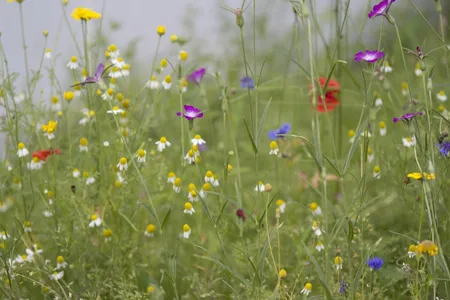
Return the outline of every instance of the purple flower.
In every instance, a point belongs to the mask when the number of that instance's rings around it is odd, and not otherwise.
[[[291,124],[289,123],[284,123],[281,127],[275,130],[271,130],[268,132],[268,136],[270,140],[276,140],[277,138],[281,138],[285,137],[283,135],[287,134],[290,132],[291,128]]]
[[[79,85],[84,86],[87,84],[94,83],[98,83],[102,77],[102,76],[106,70],[112,66],[113,65],[107,66],[109,67],[105,69],[105,67],[103,63],[100,63],[97,68],[95,73],[94,76],[86,78],[85,81],[82,82],[71,86],[72,87]]]
[[[449,157],[450,151],[450,142],[448,141],[445,141],[437,145],[438,149],[439,147],[439,151],[443,156],[448,157]]]
[[[390,7],[393,2],[395,2],[395,0],[383,0],[378,4],[373,7],[372,11],[369,12],[368,17],[371,18],[378,16],[384,16],[387,14]]]
[[[412,113],[409,113],[405,114],[398,118],[397,117],[393,118],[393,122],[395,123],[399,121],[402,121],[409,122],[414,118],[417,116],[422,116],[423,114],[423,112],[416,112]]]
[[[349,285],[346,281],[342,280],[340,283],[339,294],[343,294],[346,293],[349,286]]]
[[[372,257],[374,258],[369,258],[367,261],[367,265],[373,270],[378,270],[383,266],[384,262],[382,258],[376,257]]]
[[[201,118],[203,117],[203,113],[197,108],[193,106],[189,105],[184,105],[184,112],[177,112],[177,116],[182,116],[186,118],[188,120],[192,120],[197,118]]]
[[[355,61],[359,61],[363,60],[370,63],[374,63],[375,62],[379,59],[383,57],[384,57],[384,53],[376,50],[367,50],[364,52],[359,52],[355,54],[354,59]]]
[[[187,80],[194,83],[199,84],[206,72],[206,70],[205,68],[202,68],[195,70],[190,74],[187,76]]]
[[[250,89],[254,89],[254,80],[250,77],[243,77],[240,82],[241,82],[241,88],[248,89],[246,88]]]

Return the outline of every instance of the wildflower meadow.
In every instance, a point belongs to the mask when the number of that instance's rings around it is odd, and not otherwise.
[[[450,80],[449,3],[444,0],[369,0],[357,11],[351,9],[357,0],[330,0],[325,7],[312,0],[244,0],[234,7],[225,1],[216,2],[221,15],[221,42],[213,48],[190,37],[190,32],[172,32],[170,27],[157,23],[145,33],[158,41],[140,58],[112,33],[103,8],[108,1],[53,0],[52,16],[61,19],[60,28],[43,28],[41,37],[25,35],[27,27],[36,26],[23,17],[32,0],[3,0],[0,9],[15,17],[15,24],[0,23],[0,121],[3,155],[0,173],[0,299],[433,299],[450,299],[450,188],[449,168]],[[270,35],[262,5],[287,8],[291,26]],[[22,28],[16,44],[6,50],[4,39],[12,26]],[[69,31],[70,51],[59,51],[57,35],[61,28]],[[23,57],[24,69],[18,72],[11,71],[11,57]],[[29,58],[30,51],[41,53],[38,61]],[[26,46],[32,40],[39,41],[40,48]]]

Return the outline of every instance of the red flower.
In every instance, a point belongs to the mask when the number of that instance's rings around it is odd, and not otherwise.
[[[58,154],[58,156],[61,152],[60,149],[56,148],[57,149],[41,150],[37,151],[33,153],[32,152],[32,157],[36,157],[40,159],[42,161],[46,161],[46,160],[49,155]]]
[[[246,219],[246,217],[245,213],[243,209],[237,209],[236,213],[237,217],[241,219],[244,223]]]
[[[337,95],[339,92],[340,88],[340,84],[335,80],[331,79],[329,82],[327,89],[325,92],[325,104],[323,101],[322,97],[319,95],[316,96],[318,97],[317,102],[317,110],[320,112],[330,111],[330,112],[334,110],[337,105],[339,104],[339,100],[337,99]],[[327,79],[324,77],[319,77],[319,83],[322,89],[324,88]],[[311,84],[310,89],[311,91],[313,87]],[[317,95],[319,92],[320,91],[316,91]],[[325,109],[325,105],[326,103],[326,107]]]

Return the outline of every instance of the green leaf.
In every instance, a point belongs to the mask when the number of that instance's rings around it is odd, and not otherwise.
[[[137,232],[139,230],[136,227],[127,216],[122,213],[123,212],[118,211],[118,213],[130,226],[133,230]]]
[[[259,154],[258,153],[258,150],[256,145],[252,136],[248,125],[244,117],[244,122],[246,129],[248,135],[251,141],[253,150],[255,155]]]
[[[161,229],[162,231],[165,227],[170,216],[171,212],[171,210],[173,209],[169,208],[165,216],[161,225]]]
[[[350,163],[357,146],[359,145],[359,140],[361,136],[361,133],[365,130],[366,126],[367,128],[368,120],[365,120],[359,128],[358,128],[356,133],[355,134],[355,139],[351,146],[346,159],[344,163],[344,165],[342,169],[342,175],[345,175],[348,169],[349,169]]]
[[[272,98],[271,97],[266,105],[261,118],[260,124],[258,129],[258,133],[256,141],[257,141],[257,145],[259,145],[261,137],[262,137],[263,127],[265,120],[267,116],[268,110],[272,100]]]
[[[347,241],[349,245],[352,241],[354,237],[354,229],[352,221],[349,218],[348,221],[348,230]]]

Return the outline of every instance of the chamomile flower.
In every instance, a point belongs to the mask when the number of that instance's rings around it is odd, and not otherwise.
[[[95,177],[91,176],[89,172],[85,171],[83,173],[83,178],[84,176],[86,185],[91,185],[96,182],[96,181]]]
[[[68,62],[66,66],[70,69],[73,70],[75,70],[79,68],[79,64],[78,63],[77,58],[76,56],[72,56],[69,62]]]
[[[408,249],[408,257],[411,258],[415,257],[416,255],[417,250],[415,245],[413,244],[411,244]]]
[[[264,192],[265,190],[265,184],[261,181],[260,180],[256,186],[255,185],[254,191],[260,192]]]
[[[51,110],[54,111],[60,111],[61,109],[61,103],[60,103],[58,98],[57,96],[53,96],[51,99]]]
[[[420,64],[418,63],[416,63],[415,70],[415,75],[419,77],[422,76],[423,72],[421,68],[420,69]]]
[[[191,202],[197,202],[199,199],[196,189],[193,189],[188,192],[188,200]]]
[[[192,202],[186,202],[184,205],[184,211],[182,211],[186,214],[193,215],[191,214],[195,213],[195,211],[191,203]]]
[[[121,171],[127,170],[128,168],[127,159],[125,157],[121,157],[123,158],[120,158],[118,165],[117,163],[117,168]]]
[[[387,132],[386,123],[384,121],[380,121],[379,124],[379,130],[380,136],[385,136]]]
[[[48,139],[51,140],[55,138],[54,131],[56,130],[57,126],[57,122],[52,120],[51,120],[47,123],[49,124],[43,124],[41,127],[42,131],[44,132],[44,136],[47,136]]]
[[[218,187],[219,186],[219,182],[217,178],[217,175],[215,174],[213,175],[214,179],[212,183],[214,187]]]
[[[12,201],[8,198],[4,201],[5,200],[0,200],[0,213],[4,213],[7,212],[12,205]]]
[[[311,293],[312,289],[312,284],[308,282],[308,283],[305,284],[303,289],[301,290],[301,294],[303,294],[307,296]]]
[[[10,236],[6,231],[2,231],[1,233],[0,231],[0,240],[6,240],[10,238]]]
[[[343,258],[339,256],[336,256],[334,259],[334,263],[337,270],[342,270],[343,266]]]
[[[107,51],[110,58],[113,59],[119,57],[120,53],[118,47],[114,44],[112,44],[108,46]]]
[[[367,155],[367,161],[370,163],[374,161],[375,157],[371,148],[369,147],[368,146]]]
[[[436,98],[440,101],[444,102],[447,101],[447,96],[443,90],[441,90],[436,96]]]
[[[84,137],[83,136],[80,140],[79,145],[79,151],[82,152],[88,152],[89,148],[88,147],[88,140]]]
[[[309,208],[312,212],[314,216],[318,216],[322,215],[322,211],[320,207],[316,202],[313,202],[309,204]]]
[[[24,232],[32,232],[32,225],[31,221],[28,220],[24,222]]]
[[[111,241],[112,239],[112,234],[113,234],[112,230],[108,228],[109,229],[104,229],[103,231],[103,235],[105,239],[105,242]]]
[[[48,47],[45,51],[44,58],[48,60],[50,60],[52,56],[52,50],[49,48]]]
[[[163,137],[159,138],[161,139],[155,143],[157,146],[158,151],[161,152],[167,147],[170,147],[171,145],[171,143],[166,139],[167,138],[163,136]]]
[[[118,106],[113,106],[111,110],[107,110],[108,115],[109,114],[113,114],[115,115],[120,114],[124,112],[124,110],[119,108]]]
[[[16,189],[17,190],[21,190],[22,188],[22,183],[20,179],[16,177],[13,177],[12,188]]]
[[[287,276],[287,271],[285,269],[281,269],[278,274],[280,278],[281,279],[285,279]]]
[[[25,146],[24,143],[20,142],[19,144],[18,142],[18,148],[17,155],[19,158],[22,157],[26,156],[30,153],[29,152]]]
[[[385,64],[380,68],[381,72],[387,73],[391,73],[393,70],[393,69],[390,65],[387,60],[383,63]]]
[[[181,92],[183,93],[187,92],[188,81],[184,78],[182,78],[181,83]]]
[[[317,236],[321,236],[322,234],[322,232],[317,221],[313,221],[312,227],[311,227],[314,232],[315,235]]]
[[[181,189],[181,185],[182,183],[181,179],[177,177],[177,178],[174,179],[173,184],[173,189],[176,193],[180,193]]]
[[[158,25],[157,28],[157,33],[159,36],[163,36],[166,32],[166,29],[164,25]]]
[[[168,63],[167,59],[163,58],[160,62],[160,69],[161,73],[168,65]]]
[[[160,87],[160,83],[158,81],[156,76],[154,75],[152,75],[150,80],[146,83],[146,87],[152,89],[150,90],[155,90],[159,88]]]
[[[377,165],[375,165],[373,169],[373,177],[376,179],[380,179],[381,175],[379,174],[381,174],[381,170],[379,166]]]
[[[208,182],[213,183],[214,181],[214,175],[212,171],[208,170],[205,175],[204,180],[206,182]]]
[[[200,197],[204,199],[205,199],[207,195],[207,191],[208,192],[212,191],[212,186],[209,182],[205,182],[202,187],[202,188],[199,193]]]
[[[78,124],[83,126],[90,122],[92,120],[94,120],[95,116],[95,112],[92,110],[86,109],[88,108],[83,108],[81,111],[84,116],[78,123]]]
[[[122,69],[125,65],[125,63],[122,57],[116,57],[118,58],[114,58],[111,60],[112,64],[113,64],[120,69]]]
[[[356,134],[354,130],[349,130],[348,135],[350,144],[351,143],[353,143],[355,139],[355,134]]]
[[[72,172],[72,176],[75,178],[78,178],[79,177],[81,173],[80,172],[77,168],[74,168]]]
[[[186,154],[184,158],[187,162],[189,164],[194,164],[196,162],[196,158],[193,150],[191,150],[193,149],[189,150],[187,154]]]
[[[68,264],[65,261],[63,256],[58,256],[56,259],[57,263],[56,270],[66,269],[64,268],[66,268]]]
[[[167,75],[162,82],[163,83],[161,83],[165,90],[171,89],[170,88],[172,85],[172,79],[170,75]]]
[[[320,241],[318,241],[315,247],[315,248],[318,252],[322,252],[320,251],[324,250],[324,246],[322,242]]]
[[[196,134],[192,140],[191,138],[191,143],[194,145],[201,145],[206,144],[206,143],[199,134]]]
[[[188,52],[183,50],[182,49],[179,53],[179,60],[184,62],[185,61],[187,60],[188,56]]]
[[[129,64],[125,64],[122,69],[122,74],[125,78],[126,77],[130,75],[130,71],[131,67]]]
[[[49,218],[51,218],[53,216],[53,212],[49,210],[44,210],[42,213],[44,217]]]
[[[102,219],[98,215],[94,213],[94,214],[91,215],[91,222],[89,223],[89,227],[93,228],[96,227],[100,227],[102,223]]]
[[[50,274],[50,280],[57,281],[63,278],[64,274],[64,271],[60,271],[60,272],[55,271],[51,276]]]
[[[109,72],[109,76],[112,78],[119,78],[123,76],[123,74],[121,70],[121,69],[116,66],[115,66],[110,69],[111,71]]]
[[[410,137],[402,138],[403,145],[408,148],[413,147],[416,145],[416,140],[414,136],[412,137]]]
[[[269,147],[270,148],[269,155],[273,155],[277,156],[279,152],[279,150],[278,145],[276,141],[271,141]]]
[[[71,91],[67,91],[63,93],[64,100],[68,102],[68,103],[72,101],[75,96],[75,93]]]
[[[282,199],[278,199],[276,202],[276,205],[279,210],[282,215],[285,211],[286,207],[286,202],[283,200]]]
[[[138,163],[145,163],[146,161],[146,151],[142,149],[139,149],[136,154],[135,156],[137,159]]]
[[[44,161],[40,160],[40,158],[38,157],[33,157],[31,161],[32,162],[27,163],[27,168],[31,170],[38,170],[42,168],[44,164]]]
[[[171,183],[174,184],[176,178],[176,174],[173,172],[169,172],[168,174],[167,183]]]
[[[186,240],[187,239],[190,237],[191,233],[191,229],[189,225],[188,224],[184,224],[183,227],[183,236]]]
[[[383,104],[383,100],[381,98],[379,93],[377,93],[376,96],[375,103],[375,107],[379,107]]]
[[[147,237],[153,237],[155,233],[156,229],[156,226],[154,224],[150,224],[148,225],[147,226],[145,232],[144,230],[144,235]]]
[[[106,101],[112,100],[114,96],[114,90],[110,88],[108,88],[101,96],[102,99]]]
[[[401,91],[403,96],[408,96],[408,84],[406,82],[402,82],[401,87]]]

